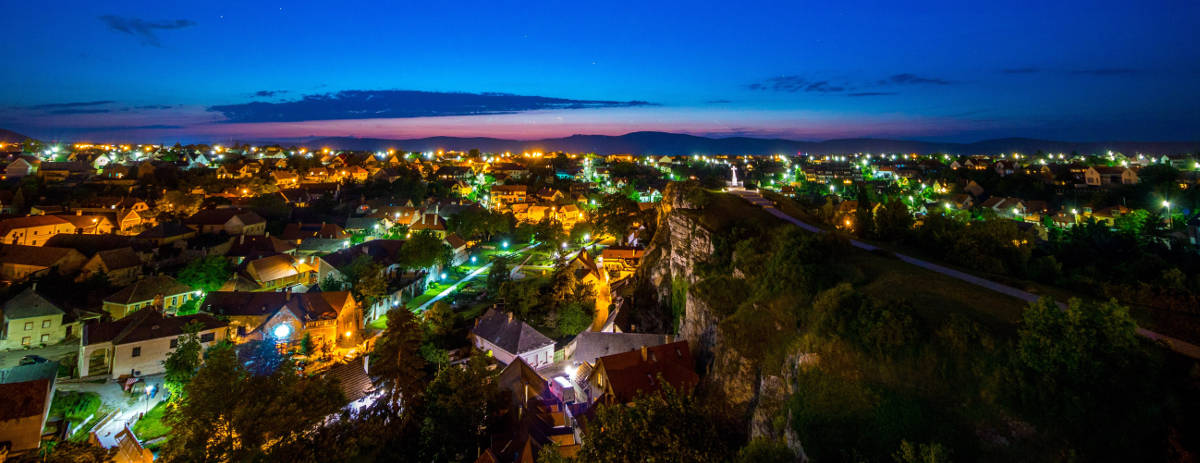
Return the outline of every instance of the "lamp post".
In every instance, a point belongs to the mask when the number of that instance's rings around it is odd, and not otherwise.
[[[1168,228],[1169,230],[1173,228],[1173,219],[1171,215],[1171,211],[1170,209],[1171,205],[1170,201],[1164,200],[1162,204],[1164,208],[1166,208],[1167,217],[1168,221]]]
[[[145,395],[145,402],[146,404],[144,409],[143,416],[147,413],[150,407],[150,396],[154,389],[154,385],[148,385],[144,387]]]

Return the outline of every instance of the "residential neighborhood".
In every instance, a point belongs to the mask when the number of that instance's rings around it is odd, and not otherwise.
[[[919,241],[931,227],[1003,227],[1001,249],[1029,249],[1020,268],[984,247],[970,255],[997,264],[989,273],[1066,285],[1071,273],[1047,263],[1061,257],[1050,247],[1085,229],[1161,228],[1151,244],[1195,251],[1196,227],[1194,161],[1139,155],[1000,154],[993,156],[891,154],[722,156],[638,156],[559,153],[365,152],[274,146],[75,145],[53,153],[10,151],[6,192],[38,201],[15,201],[0,220],[0,273],[4,286],[0,356],[6,369],[54,364],[52,380],[27,386],[44,411],[10,419],[46,426],[40,438],[92,443],[118,451],[120,461],[181,457],[191,446],[165,432],[185,412],[179,395],[203,393],[189,383],[229,354],[253,374],[286,374],[268,367],[288,364],[296,378],[329,378],[339,386],[322,405],[294,405],[314,413],[404,406],[400,369],[417,368],[428,385],[426,400],[452,400],[434,387],[438,381],[465,381],[491,402],[471,441],[474,449],[454,458],[499,463],[575,458],[588,452],[587,437],[609,406],[634,406],[656,395],[684,401],[725,365],[710,336],[691,326],[716,315],[693,315],[687,287],[707,282],[677,275],[661,281],[663,270],[706,257],[674,254],[676,245],[711,246],[680,225],[712,210],[743,217],[762,207],[835,233],[958,263],[969,247]],[[1112,293],[1126,303],[1144,304],[1154,317],[1171,315],[1173,300],[1144,301],[1140,293]],[[91,414],[68,414],[44,401],[84,401]],[[1185,324],[1155,326],[1183,341],[1200,331]],[[664,317],[646,308],[647,300],[680,298]],[[725,230],[726,217],[690,225],[714,233],[749,233]],[[1143,188],[1150,183],[1162,200],[1148,209]],[[740,275],[763,271],[751,264]]]

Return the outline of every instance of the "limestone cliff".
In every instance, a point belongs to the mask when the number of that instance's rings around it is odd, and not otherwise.
[[[758,365],[722,343],[720,313],[730,313],[729,308],[715,308],[691,289],[700,281],[699,268],[711,259],[715,251],[715,231],[705,227],[703,217],[704,211],[691,202],[682,185],[673,183],[666,188],[658,210],[658,225],[641,264],[634,277],[635,295],[627,308],[638,331],[675,332],[679,338],[688,340],[694,350],[704,387],[724,398],[733,412],[744,419],[748,435],[782,439],[796,450],[801,451],[798,442],[786,424],[785,403],[792,391],[789,367],[779,376],[764,376]],[[788,359],[790,365],[800,365],[802,354]],[[743,273],[735,268],[731,274],[739,279]]]

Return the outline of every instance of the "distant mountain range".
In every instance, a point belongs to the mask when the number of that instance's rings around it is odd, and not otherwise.
[[[952,143],[862,138],[819,141],[805,141],[741,137],[713,138],[662,132],[636,132],[618,136],[596,135],[574,135],[568,137],[526,141],[489,138],[435,137],[397,140],[342,137],[304,139],[307,145],[354,150],[382,150],[390,148],[413,151],[478,149],[487,152],[551,151],[669,155],[713,154],[789,154],[798,153],[821,154],[846,153],[915,153],[992,154],[1016,152],[1031,153],[1041,150],[1056,153],[1102,153],[1110,150],[1125,153],[1169,154],[1200,152],[1200,142],[1070,142],[1021,138],[994,139],[970,143]]]
[[[409,151],[452,150],[478,149],[485,152],[561,151],[572,152],[594,152],[600,154],[678,155],[707,154],[785,154],[806,153],[813,154],[876,153],[943,153],[962,154],[1034,153],[1038,150],[1055,153],[1103,153],[1110,150],[1116,152],[1157,154],[1200,153],[1200,141],[1180,142],[1071,142],[1022,138],[993,139],[969,143],[960,143],[864,138],[805,141],[771,138],[732,137],[728,138],[713,138],[674,133],[645,131],[616,136],[602,135],[574,135],[567,137],[536,140],[516,140],[493,138],[433,137],[413,139],[393,139],[337,137],[278,140],[282,145],[301,144],[351,150],[382,150],[393,148]],[[17,142],[25,140],[26,136],[0,128],[0,141]],[[127,140],[132,143],[169,142],[161,140]],[[251,143],[268,143],[261,139]]]
[[[8,130],[0,128],[0,142],[22,142],[28,138],[21,134]]]

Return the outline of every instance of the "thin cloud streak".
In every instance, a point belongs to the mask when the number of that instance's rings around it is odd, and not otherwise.
[[[142,44],[161,48],[161,43],[156,31],[182,29],[195,26],[196,22],[186,19],[182,19],[158,21],[149,21],[138,18],[126,17],[111,15],[104,15],[99,17],[110,29],[137,37]]]

